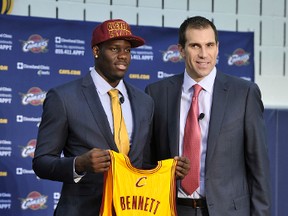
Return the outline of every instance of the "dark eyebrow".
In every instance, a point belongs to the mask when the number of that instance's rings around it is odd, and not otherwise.
[[[197,46],[201,46],[201,44],[196,42],[194,44],[193,42],[188,45],[194,46],[197,45]],[[208,42],[204,45],[216,45],[216,42]]]
[[[191,42],[193,43],[189,43],[189,45],[194,46],[195,45],[202,46],[198,43],[197,43]]]

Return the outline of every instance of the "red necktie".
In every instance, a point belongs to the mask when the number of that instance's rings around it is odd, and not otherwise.
[[[194,93],[192,99],[191,105],[187,116],[184,134],[183,145],[183,156],[187,157],[190,161],[190,170],[186,177],[182,180],[181,184],[182,188],[186,193],[190,195],[199,187],[200,177],[200,153],[201,137],[201,133],[198,118],[199,114],[198,99],[199,92],[203,89],[200,85],[196,84],[192,87],[194,88]]]

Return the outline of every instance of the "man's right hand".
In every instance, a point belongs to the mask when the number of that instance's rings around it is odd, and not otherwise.
[[[108,150],[105,150],[94,148],[93,149],[82,155],[76,157],[75,164],[75,172],[79,174],[87,172],[97,172],[95,173],[103,172],[107,171],[109,168],[111,159]]]

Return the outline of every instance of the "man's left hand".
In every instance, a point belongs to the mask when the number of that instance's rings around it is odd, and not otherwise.
[[[178,180],[182,180],[188,173],[190,169],[190,162],[188,158],[184,157],[181,157],[177,156],[173,158],[176,160],[177,160],[176,171],[176,179]]]

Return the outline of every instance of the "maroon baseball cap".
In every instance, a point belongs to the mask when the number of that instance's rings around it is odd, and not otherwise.
[[[110,40],[126,40],[130,42],[132,48],[141,46],[146,42],[140,37],[136,36],[132,34],[130,26],[124,21],[120,19],[115,19],[113,20],[107,20],[102,23],[99,25],[93,30],[91,42],[91,47],[92,47],[100,43]]]

